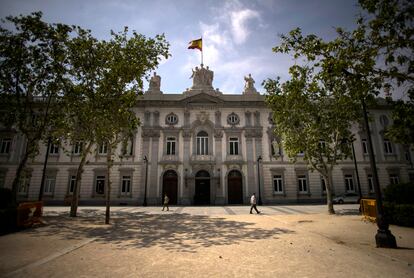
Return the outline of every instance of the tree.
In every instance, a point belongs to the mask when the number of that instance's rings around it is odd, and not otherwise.
[[[17,198],[19,180],[29,158],[34,156],[38,153],[39,141],[45,137],[49,129],[50,120],[60,115],[54,104],[64,91],[68,84],[66,58],[66,43],[72,27],[62,24],[50,24],[41,20],[42,12],[36,12],[26,16],[21,15],[17,17],[9,16],[1,23],[11,24],[11,30],[1,27],[0,32],[0,98],[2,112],[0,118],[3,125],[10,130],[15,129],[24,135],[26,146],[18,166],[12,185],[13,197]]]
[[[312,170],[318,171],[324,179],[326,188],[328,209],[329,213],[335,213],[332,201],[332,171],[338,160],[342,160],[349,156],[350,152],[349,144],[344,144],[344,140],[352,137],[350,130],[352,124],[359,116],[355,101],[348,96],[342,93],[342,87],[339,82],[332,86],[327,81],[335,80],[324,80],[323,70],[315,74],[313,69],[306,66],[296,66],[290,68],[291,79],[281,85],[279,80],[267,80],[264,85],[267,92],[266,101],[273,112],[273,118],[275,125],[275,133],[282,137],[282,144],[288,155],[296,161],[299,152],[304,152],[304,159]],[[347,109],[342,108],[347,105]]]
[[[107,214],[106,221],[109,222],[110,172],[113,156],[116,146],[124,136],[130,134],[140,121],[131,110],[138,100],[138,93],[142,93],[143,87],[142,77],[148,76],[150,71],[156,68],[162,56],[168,59],[169,55],[168,48],[169,44],[165,40],[164,35],[157,35],[153,38],[148,38],[133,31],[130,38],[126,27],[122,33],[111,32],[111,41],[100,41],[94,38],[90,32],[79,28],[77,37],[69,42],[69,57],[73,86],[63,99],[62,106],[64,117],[61,122],[57,123],[59,135],[65,138],[70,144],[81,141],[85,147],[82,151],[81,158],[77,171],[70,215],[76,217],[81,176],[88,155],[94,144],[108,143],[108,182],[106,186]]]
[[[414,89],[409,92],[409,101],[399,100],[395,101],[391,101],[392,108],[392,114],[393,124],[387,129],[386,134],[395,142],[400,143],[408,148],[414,144]]]
[[[357,21],[357,28],[350,32],[337,27],[337,37],[330,41],[325,41],[314,35],[303,36],[299,28],[293,30],[287,35],[281,35],[281,44],[273,49],[274,52],[285,53],[292,53],[295,59],[301,58],[305,66],[297,65],[290,68],[291,80],[280,85],[279,80],[268,79],[264,84],[268,94],[267,101],[273,111],[276,124],[276,132],[282,134],[289,155],[295,155],[298,150],[305,150],[305,159],[313,170],[318,170],[324,177],[329,176],[329,171],[338,160],[346,157],[349,151],[347,146],[338,153],[339,141],[350,136],[348,129],[351,123],[358,120],[358,103],[370,104],[382,88],[389,88],[391,80],[397,80],[397,85],[413,81],[413,31],[412,27],[414,10],[412,1],[400,0],[360,0],[360,6],[368,12],[368,17],[360,17]],[[329,200],[330,194],[327,187],[329,213],[333,213],[333,208]],[[317,137],[321,137],[324,147],[319,147]],[[320,131],[321,135],[314,131]]]

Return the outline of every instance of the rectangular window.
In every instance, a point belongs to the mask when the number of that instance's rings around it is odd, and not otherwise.
[[[123,176],[122,178],[122,182],[121,193],[122,195],[126,195],[131,193],[131,176]]]
[[[302,150],[298,152],[298,156],[304,156],[304,151]]]
[[[96,184],[95,193],[99,195],[103,195],[105,192],[105,176],[97,176],[96,179]]]
[[[399,176],[396,174],[390,174],[390,184],[399,184]]]
[[[28,176],[26,175],[22,175],[19,181],[19,185],[18,192],[20,195],[25,195],[28,193],[29,183],[30,185],[30,180]]]
[[[387,139],[384,139],[384,150],[385,154],[392,154],[393,152],[392,146],[391,142]]]
[[[368,176],[368,185],[369,193],[374,193],[374,188],[373,177],[370,173]]]
[[[176,153],[176,138],[174,137],[167,137],[167,155],[175,155]]]
[[[47,176],[45,180],[44,189],[44,193],[48,195],[49,195],[53,194],[55,185],[55,177],[53,176]]]
[[[320,178],[321,182],[321,185],[322,193],[326,193],[326,180],[325,178],[321,176]]]
[[[207,155],[208,153],[208,137],[197,137],[197,155]]]
[[[11,144],[12,140],[9,138],[2,138],[4,139],[0,139],[0,154],[8,154],[10,152]]]
[[[49,154],[59,154],[59,145],[55,144],[51,143],[53,144],[50,144]]]
[[[346,192],[355,192],[354,186],[353,175],[345,175],[345,186]]]
[[[309,192],[307,190],[307,179],[305,175],[299,175],[298,178],[298,188],[300,193],[305,193]]]
[[[76,155],[81,155],[81,154],[83,150],[83,142],[80,141],[76,142],[73,146],[73,154]]]
[[[239,153],[239,141],[237,137],[231,137],[230,139],[229,137],[230,151],[230,155],[238,155]]]
[[[368,148],[367,141],[366,139],[362,139],[362,146],[363,154],[368,154]]]
[[[273,178],[273,182],[274,192],[277,193],[283,193],[283,180],[282,175],[274,175]]]
[[[98,150],[98,154],[101,155],[106,155],[107,153],[107,143],[105,142],[101,144],[100,143]]]
[[[69,182],[69,194],[73,194],[75,186],[76,179],[76,175],[70,175]]]

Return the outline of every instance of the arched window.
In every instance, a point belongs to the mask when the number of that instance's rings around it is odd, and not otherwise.
[[[197,133],[197,155],[208,155],[208,135],[205,131],[201,131]]]

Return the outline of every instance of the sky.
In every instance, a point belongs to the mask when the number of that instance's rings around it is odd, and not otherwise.
[[[188,43],[193,39],[203,38],[204,65],[214,71],[213,87],[227,94],[241,94],[244,86],[244,77],[250,73],[255,81],[256,90],[263,93],[262,81],[268,78],[281,77],[282,81],[288,79],[288,69],[295,61],[288,54],[277,54],[271,51],[280,42],[279,35],[284,34],[297,27],[301,28],[305,34],[315,34],[325,39],[335,38],[335,27],[342,27],[349,30],[355,26],[355,19],[360,11],[356,0],[236,0],[232,1],[210,0],[110,0],[0,0],[0,17],[4,18],[9,15],[26,15],[35,11],[43,11],[43,20],[52,23],[63,23],[77,25],[91,30],[93,35],[100,39],[109,39],[111,30],[122,31],[125,25],[130,29],[149,37],[164,33],[170,45],[171,58],[162,61],[156,71],[161,77],[161,90],[165,93],[181,93],[192,85],[191,70],[200,64],[200,51],[187,49]],[[145,82],[145,91],[148,87],[148,82]]]

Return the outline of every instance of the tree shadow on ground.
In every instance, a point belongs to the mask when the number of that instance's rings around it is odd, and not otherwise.
[[[111,212],[111,225],[104,225],[104,212],[91,209],[82,211],[77,218],[71,218],[65,213],[49,213],[44,219],[47,225],[36,229],[26,231],[36,237],[53,235],[66,239],[78,239],[95,238],[96,242],[112,244],[116,244],[118,248],[132,247],[145,248],[156,246],[180,252],[195,252],[199,248],[205,247],[236,244],[269,238],[278,239],[277,235],[291,233],[295,231],[280,228],[266,229],[255,227],[255,223],[229,220],[223,218],[200,215],[180,214],[150,214],[143,212],[125,212],[119,211]]]
[[[361,212],[359,212],[359,209],[339,209],[335,208],[335,211],[336,215],[340,215],[338,216],[345,215],[361,215]]]

